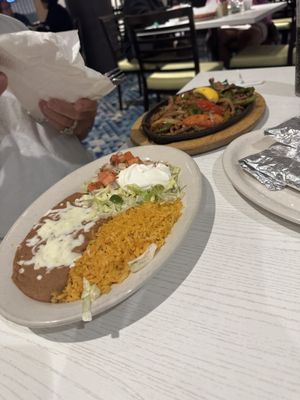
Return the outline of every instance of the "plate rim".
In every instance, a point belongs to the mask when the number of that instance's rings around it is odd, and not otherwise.
[[[264,129],[258,129],[260,130],[255,130],[241,136],[232,141],[225,149],[222,158],[222,164],[227,177],[231,182],[235,189],[251,201],[265,210],[284,219],[299,225],[300,223],[300,213],[280,203],[276,202],[271,193],[278,193],[270,191],[239,167],[238,159],[247,155],[238,156],[240,148],[243,148],[246,154],[249,147],[259,141],[264,139],[269,143],[266,148],[272,143],[274,143],[273,139],[264,135]],[[269,200],[263,202],[262,199]],[[254,153],[250,151],[249,155]],[[285,190],[293,190],[288,188]]]
[[[196,162],[187,154],[181,150],[173,148],[167,148],[162,145],[148,145],[124,149],[124,151],[130,151],[144,158],[148,157],[154,159],[173,162],[169,159],[178,156],[182,164],[181,167],[188,166],[186,173],[189,176],[194,173],[194,180],[193,185],[190,185],[191,208],[185,207],[184,211],[178,222],[181,221],[184,227],[183,232],[178,228],[179,224],[176,224],[167,239],[167,245],[159,251],[155,257],[141,272],[146,270],[144,277],[130,289],[125,292],[116,290],[117,297],[103,306],[99,300],[94,302],[92,308],[93,317],[99,315],[120,303],[130,296],[146,284],[149,279],[160,270],[174,252],[180,245],[193,222],[194,218],[200,207],[201,201],[204,197],[203,190],[204,186],[203,181],[203,176]],[[27,303],[40,304],[35,309],[40,309],[51,310],[51,313],[55,315],[55,311],[59,306],[66,313],[70,315],[62,319],[58,316],[56,319],[51,316],[51,320],[33,320],[29,316],[17,317],[12,314],[11,309],[17,307],[18,302],[10,307],[10,313],[7,309],[7,302],[3,305],[3,296],[1,288],[6,284],[1,279],[6,275],[0,268],[0,314],[7,319],[20,325],[32,328],[46,329],[52,327],[62,326],[81,321],[81,305],[80,301],[66,304],[58,304],[44,303],[30,298],[24,294],[16,287],[12,290],[18,293],[18,299],[22,298]],[[12,246],[14,236],[16,231],[20,230],[20,224],[24,221],[31,226],[37,221],[37,217],[27,220],[29,212],[33,212],[45,198],[64,184],[64,182],[79,174],[83,170],[95,172],[111,155],[117,152],[113,152],[81,167],[69,174],[51,187],[40,196],[26,209],[9,230],[0,245],[0,261],[4,260],[7,246]],[[12,267],[12,263],[4,269],[7,275],[11,280]],[[49,208],[44,206],[44,211],[41,211],[42,216]],[[129,278],[121,284],[115,286],[119,287],[125,283]],[[24,227],[24,238],[27,231]],[[83,177],[81,183],[85,182]],[[175,245],[168,242],[175,242]],[[12,262],[12,255],[9,260]],[[51,203],[55,204],[55,199]],[[9,286],[14,288],[14,284]],[[9,251],[14,254],[12,249]],[[173,235],[176,231],[176,237]],[[86,175],[85,179],[89,179]],[[5,281],[7,284],[7,276]]]

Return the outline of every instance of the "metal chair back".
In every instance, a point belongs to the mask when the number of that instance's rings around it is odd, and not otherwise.
[[[142,78],[144,93],[144,102],[146,108],[148,103],[148,97],[147,76],[152,72],[157,71],[168,74],[168,76],[177,74],[180,72],[192,71],[199,73],[200,67],[196,33],[194,24],[193,11],[192,7],[186,7],[138,15],[125,15],[124,18],[126,30],[132,45],[134,55],[139,64]]]

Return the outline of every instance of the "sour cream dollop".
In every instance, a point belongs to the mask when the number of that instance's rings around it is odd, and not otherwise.
[[[159,184],[165,186],[167,185],[171,177],[171,172],[168,166],[159,162],[158,164],[151,164],[147,165],[143,164],[134,164],[123,170],[118,175],[117,182],[121,188],[127,185],[136,185],[142,188],[146,188],[155,185]]]

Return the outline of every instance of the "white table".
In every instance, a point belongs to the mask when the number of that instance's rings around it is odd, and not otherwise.
[[[228,25],[232,26],[239,25],[253,24],[272,14],[285,8],[286,6],[286,2],[282,2],[278,3],[274,3],[257,5],[252,6],[251,9],[246,11],[228,15],[223,17],[213,17],[209,19],[205,20],[197,20],[195,17],[195,26],[196,30],[215,28]],[[175,27],[186,22],[185,20],[173,19],[164,24],[160,24],[159,27],[161,28],[165,26],[171,27]],[[146,36],[146,33],[142,33],[141,36]],[[153,29],[153,26],[149,27],[149,28]],[[176,29],[173,30],[176,32]]]
[[[281,2],[279,3],[273,3],[257,5],[253,5],[250,10],[225,16],[221,17],[216,17],[211,19],[200,21],[195,20],[195,26],[197,30],[215,28],[225,25],[229,25],[231,26],[238,25],[253,24],[276,12],[281,10],[286,7],[286,2]]]
[[[186,240],[169,262],[145,287],[123,303],[83,327],[76,326],[48,331],[30,330],[0,318],[0,399],[11,400],[70,400],[284,400],[300,400],[300,227],[259,209],[236,192],[226,177],[222,167],[223,148],[212,152],[194,157],[205,179],[205,202]],[[273,125],[300,113],[300,99],[293,96],[294,68],[281,68],[241,71],[245,80],[265,79],[267,83],[256,88],[267,100],[268,112],[259,126]],[[215,79],[238,80],[238,70],[214,72]],[[201,73],[187,87],[206,84],[211,74]]]

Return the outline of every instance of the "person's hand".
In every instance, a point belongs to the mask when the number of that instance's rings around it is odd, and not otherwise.
[[[0,95],[6,90],[8,82],[6,75],[4,73],[0,72]]]
[[[70,103],[63,100],[55,99],[50,99],[49,101],[41,100],[39,103],[40,109],[50,125],[57,129],[60,133],[72,134],[76,135],[80,140],[84,139],[87,135],[93,124],[97,108],[97,102],[86,98],[81,98],[74,103]]]

